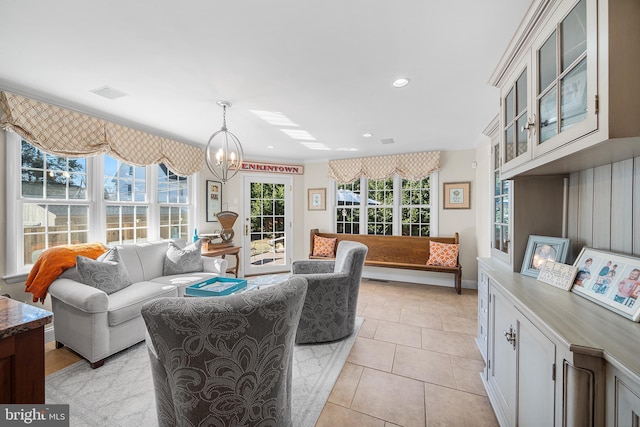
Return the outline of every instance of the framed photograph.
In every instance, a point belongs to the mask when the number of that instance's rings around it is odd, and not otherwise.
[[[521,274],[532,277],[537,277],[545,261],[549,260],[561,263],[565,262],[569,246],[569,239],[563,238],[551,237],[535,235],[530,235],[527,246],[521,269]]]
[[[640,259],[584,247],[573,265],[578,269],[571,291],[576,293],[604,307],[636,322],[640,321],[640,305],[637,301],[640,293]]]
[[[221,192],[222,191],[221,182],[208,180],[206,182],[206,222],[217,222],[216,214],[221,212],[222,201]]]
[[[470,209],[470,182],[456,182],[454,183],[444,183],[443,188],[444,200],[443,209]]]
[[[312,189],[308,189],[308,210],[326,210],[326,188],[314,188]]]

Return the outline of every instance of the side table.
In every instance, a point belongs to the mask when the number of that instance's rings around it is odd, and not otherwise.
[[[52,321],[52,313],[48,311],[8,298],[0,296],[0,404],[45,404],[44,333],[44,326]]]
[[[239,259],[240,246],[229,246],[227,247],[217,248],[205,251],[203,249],[202,255],[209,257],[217,257],[219,256],[224,259],[228,255],[235,255],[236,261],[235,266],[227,269],[227,273],[233,272],[236,278],[238,277]]]

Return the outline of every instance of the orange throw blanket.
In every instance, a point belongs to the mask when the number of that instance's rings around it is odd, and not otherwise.
[[[54,247],[42,252],[32,268],[25,284],[27,292],[33,293],[33,302],[39,301],[44,303],[49,285],[66,269],[76,265],[76,256],[81,255],[92,259],[96,259],[108,249],[101,243],[89,243]]]

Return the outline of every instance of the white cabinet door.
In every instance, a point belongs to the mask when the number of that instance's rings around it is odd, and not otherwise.
[[[490,310],[491,316],[489,362],[489,383],[495,402],[492,401],[496,415],[501,425],[515,426],[516,414],[516,385],[517,353],[513,343],[509,338],[517,333],[516,313],[512,303],[490,283]]]
[[[518,323],[519,327],[517,339],[518,355],[518,427],[554,426],[555,376],[555,345],[541,332],[521,314],[518,312]]]
[[[490,345],[488,357],[489,375],[487,386],[488,394],[499,422],[501,426],[537,426],[553,427],[555,423],[555,371],[556,345],[524,316],[490,279],[489,285],[490,295],[489,309],[490,315],[489,338]]]
[[[621,381],[617,379],[616,382],[616,394],[615,417],[615,427],[622,427],[627,426],[636,427],[640,426],[640,397],[635,393]]]

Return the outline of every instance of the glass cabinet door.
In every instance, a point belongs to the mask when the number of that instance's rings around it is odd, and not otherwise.
[[[536,123],[535,155],[541,154],[597,128],[595,112],[595,87],[596,75],[594,45],[590,47],[589,35],[591,31],[596,32],[595,25],[588,26],[590,19],[588,6],[596,2],[588,0],[569,2],[565,10],[556,12],[558,19],[551,21],[546,32],[542,33],[536,45],[534,63],[536,67],[535,79],[536,87],[534,103],[538,119]],[[575,127],[574,131],[567,132]]]
[[[500,155],[501,165],[506,165],[507,169],[513,166],[523,163],[531,158],[530,139],[530,132],[534,131],[530,114],[530,98],[529,93],[531,89],[528,57],[519,67],[515,68],[511,78],[511,83],[504,87],[501,99],[502,110],[501,117],[502,139],[503,143]]]

